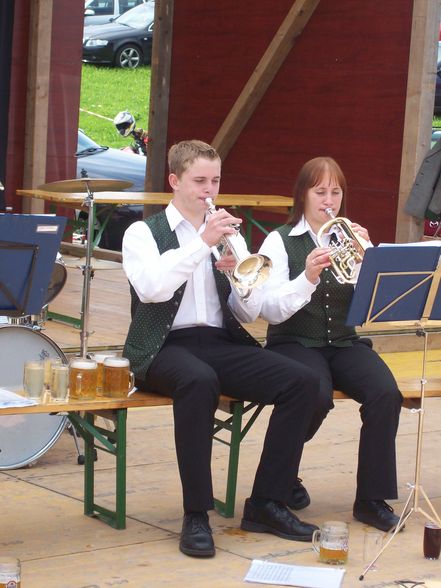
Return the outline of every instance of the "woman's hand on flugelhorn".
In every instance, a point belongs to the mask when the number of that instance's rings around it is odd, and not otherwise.
[[[232,235],[236,233],[236,229],[232,226],[242,223],[242,219],[233,216],[224,209],[219,209],[207,216],[207,223],[205,229],[201,235],[201,237],[209,247],[216,246],[224,235]]]
[[[312,284],[316,284],[323,269],[331,265],[329,258],[330,248],[316,248],[306,257],[305,264],[305,273],[306,277]]]
[[[353,231],[363,239],[368,242],[370,241],[368,230],[360,225],[356,223],[351,222],[351,227]]]

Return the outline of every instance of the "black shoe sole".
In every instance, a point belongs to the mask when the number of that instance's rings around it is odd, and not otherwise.
[[[245,531],[261,533],[269,533],[285,539],[296,541],[311,542],[312,540],[312,535],[293,535],[281,532],[274,528],[265,524],[246,520],[247,519],[242,519],[240,528]]]
[[[195,557],[205,558],[214,557],[215,555],[215,548],[214,548],[210,550],[205,550],[189,549],[184,547],[180,545],[179,548],[182,553],[188,556]]]

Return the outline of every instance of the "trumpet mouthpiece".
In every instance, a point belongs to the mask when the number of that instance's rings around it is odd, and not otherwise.
[[[331,207],[325,209],[325,213],[332,218],[336,218],[336,216],[333,211]]]

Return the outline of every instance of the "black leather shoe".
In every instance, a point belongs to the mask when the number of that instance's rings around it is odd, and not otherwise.
[[[182,531],[180,541],[180,551],[187,555],[197,557],[211,557],[215,555],[215,548],[212,536],[212,531],[210,527],[207,513],[202,512],[200,513],[186,513],[184,516]]]
[[[369,525],[383,531],[387,532],[395,528],[399,521],[399,517],[395,515],[392,507],[382,500],[356,500],[353,507],[353,514],[354,518],[361,522]]]
[[[310,503],[310,497],[306,489],[302,483],[302,479],[298,478],[287,503],[287,504],[291,509],[296,510],[300,510],[306,508]]]
[[[241,523],[241,529],[247,531],[263,533],[270,533],[282,538],[297,541],[311,541],[313,532],[319,527],[301,521],[283,504],[275,501],[269,500],[262,506],[253,504],[250,499],[246,499],[245,504],[243,517]]]

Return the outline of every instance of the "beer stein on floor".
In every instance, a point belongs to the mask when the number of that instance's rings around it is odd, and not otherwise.
[[[337,521],[327,521],[322,526],[320,530],[315,530],[312,539],[314,549],[319,555],[319,561],[323,563],[335,565],[343,565],[347,563],[348,553],[348,549],[349,531],[346,523]]]

